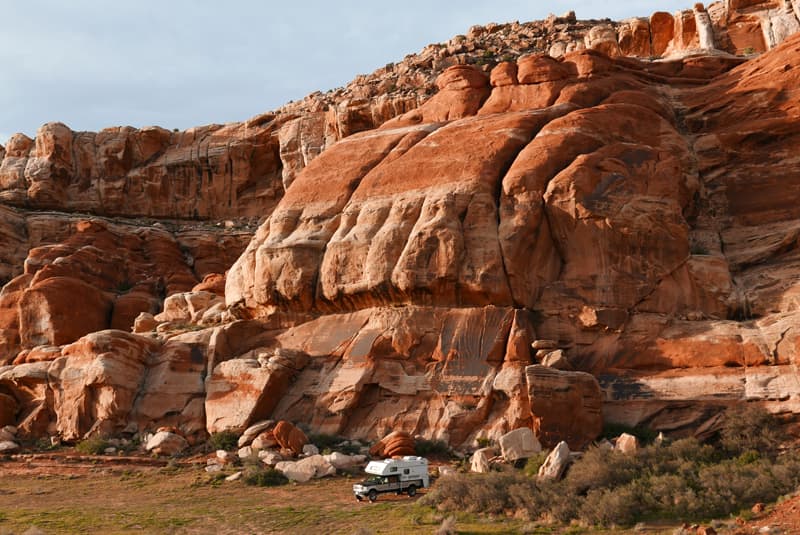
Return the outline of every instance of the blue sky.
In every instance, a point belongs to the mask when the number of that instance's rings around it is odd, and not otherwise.
[[[0,18],[0,144],[4,144],[10,134],[21,131],[33,137],[39,124],[60,120],[75,130],[98,130],[108,126],[127,125],[138,127],[156,124],[170,129],[243,120],[311,93],[344,85],[357,74],[366,73],[435,42],[442,42],[478,23],[536,20],[575,9],[578,18],[622,18],[690,8],[694,3],[673,0],[616,2],[585,0],[543,2],[464,0],[457,3],[410,0],[389,3],[350,0],[290,2],[188,0],[138,0],[134,2],[112,2],[97,0],[31,0],[4,3]]]

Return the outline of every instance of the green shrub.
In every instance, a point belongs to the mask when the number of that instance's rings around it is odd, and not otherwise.
[[[493,440],[487,437],[476,437],[476,442],[479,448],[484,448],[492,446],[495,442]]]
[[[800,487],[800,453],[778,455],[776,450],[781,438],[772,417],[745,407],[746,415],[732,410],[722,427],[719,447],[703,444],[693,438],[680,439],[668,444],[652,444],[627,455],[613,450],[592,448],[572,464],[562,481],[539,481],[528,476],[538,470],[539,459],[530,460],[523,471],[495,472],[488,474],[455,474],[438,480],[420,503],[435,507],[442,512],[463,512],[496,515],[513,514],[531,519],[547,519],[566,523],[575,521],[590,525],[630,525],[642,520],[674,519],[699,520],[736,514],[758,502],[769,502]]]
[[[526,463],[522,471],[529,477],[536,477],[540,468],[547,458],[548,454],[546,450],[536,455],[527,459]]]
[[[749,451],[755,451],[767,456],[774,456],[777,452],[783,437],[779,434],[779,429],[775,424],[775,418],[762,407],[750,405],[740,405],[729,409],[725,412],[720,431],[720,445],[732,456],[737,456]]]
[[[109,447],[108,441],[98,436],[94,436],[78,443],[74,448],[80,453],[86,455],[99,455],[104,453],[105,449]]]
[[[214,433],[208,438],[208,443],[212,450],[232,450],[238,448],[238,435],[231,431],[223,431]]]
[[[253,486],[272,487],[287,484],[289,480],[283,473],[270,467],[254,466],[250,466],[244,470],[243,477],[244,484]]]
[[[452,454],[451,450],[448,444],[441,440],[428,440],[422,439],[415,442],[415,450],[416,454],[425,457],[431,456],[444,457],[450,457]]]

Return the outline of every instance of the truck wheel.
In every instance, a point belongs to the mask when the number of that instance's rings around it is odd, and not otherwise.
[[[412,485],[408,487],[407,492],[409,497],[414,497],[416,494],[417,490],[415,486],[413,485]]]
[[[370,502],[375,502],[377,498],[377,494],[376,490],[373,489],[368,492],[368,498]]]

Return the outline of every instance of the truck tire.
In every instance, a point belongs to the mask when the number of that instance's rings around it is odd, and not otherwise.
[[[370,502],[375,502],[377,498],[377,491],[373,489],[369,491],[367,496]]]
[[[412,485],[408,487],[407,492],[409,497],[413,497],[415,496],[417,491],[416,486]]]

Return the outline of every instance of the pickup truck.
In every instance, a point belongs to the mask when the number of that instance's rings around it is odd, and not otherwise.
[[[412,497],[416,495],[418,489],[429,487],[428,460],[421,457],[407,456],[400,459],[386,459],[379,461],[371,461],[365,469],[366,473],[374,476],[352,486],[356,499],[360,501],[365,498],[372,502],[376,500],[379,493],[394,492],[398,494],[406,493]]]

